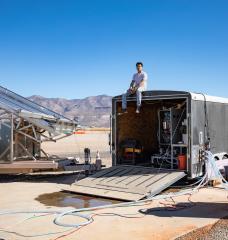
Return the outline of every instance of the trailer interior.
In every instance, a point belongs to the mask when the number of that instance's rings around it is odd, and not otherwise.
[[[180,98],[182,99],[143,100],[141,110],[139,114],[135,113],[136,107],[135,99],[128,102],[127,113],[122,114],[121,105],[121,101],[117,102],[116,110],[117,114],[116,119],[116,137],[115,145],[116,149],[116,161],[115,165],[134,165],[161,168],[186,170],[187,166],[188,142],[188,135],[189,129],[187,119],[188,105],[187,98]],[[180,160],[182,161],[180,166]]]

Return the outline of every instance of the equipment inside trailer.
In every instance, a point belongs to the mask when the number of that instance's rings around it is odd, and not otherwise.
[[[164,100],[143,100],[140,114],[135,113],[136,105],[135,101],[129,101],[128,106],[128,112],[125,114],[117,114],[116,125],[116,164],[118,165],[122,164],[131,165],[149,166],[172,169],[186,169],[188,145],[187,106],[187,99],[168,99]],[[121,101],[117,105],[117,113],[121,113]],[[178,166],[179,159],[183,159],[184,164]]]

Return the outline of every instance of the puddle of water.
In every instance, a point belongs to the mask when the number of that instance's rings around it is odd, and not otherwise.
[[[43,204],[47,206],[65,207],[84,208],[93,207],[105,205],[112,204],[120,203],[120,201],[107,199],[93,197],[91,196],[87,196],[69,193],[70,192],[56,192],[52,193],[49,193],[40,195],[34,200],[36,200]]]

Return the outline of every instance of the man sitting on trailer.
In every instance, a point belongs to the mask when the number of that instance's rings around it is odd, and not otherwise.
[[[126,93],[122,95],[122,109],[124,113],[127,113],[127,97],[135,94],[136,92],[137,106],[136,113],[140,113],[141,102],[142,96],[142,92],[146,90],[147,86],[147,78],[148,80],[147,73],[143,71],[142,72],[143,67],[143,63],[141,62],[137,62],[136,65],[137,71],[138,72],[133,75],[133,78],[129,88]]]

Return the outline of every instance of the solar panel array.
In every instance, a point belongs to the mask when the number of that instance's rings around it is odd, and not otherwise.
[[[38,127],[46,129],[48,131],[53,128],[52,132],[61,133],[67,132],[74,131],[77,125],[73,120],[67,118],[60,114],[53,111],[34,102],[11,91],[1,86],[0,87],[0,109],[4,109],[6,111],[14,114],[25,119],[29,122],[33,123],[33,124],[38,126]]]

